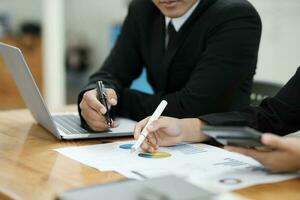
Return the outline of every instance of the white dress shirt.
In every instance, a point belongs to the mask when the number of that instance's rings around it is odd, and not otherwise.
[[[170,23],[171,20],[172,22],[174,27],[177,33],[179,31],[182,26],[192,14],[198,5],[200,1],[201,0],[198,0],[185,14],[180,17],[176,18],[165,17],[165,21],[166,27],[167,28],[169,23]]]

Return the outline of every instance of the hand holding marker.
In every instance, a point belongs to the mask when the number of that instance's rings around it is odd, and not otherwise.
[[[168,103],[164,100],[163,99],[156,109],[152,115],[149,119],[146,125],[142,131],[138,139],[134,145],[133,145],[131,149],[131,153],[135,152],[139,149],[141,144],[143,143],[149,132],[148,133],[148,129],[147,131],[149,125],[154,121],[158,119],[164,110]]]

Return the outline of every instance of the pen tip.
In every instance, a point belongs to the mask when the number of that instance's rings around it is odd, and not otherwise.
[[[132,154],[137,150],[135,148],[131,148],[131,149],[130,153]]]

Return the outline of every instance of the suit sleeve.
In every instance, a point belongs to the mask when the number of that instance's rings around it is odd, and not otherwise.
[[[120,35],[117,40],[115,45],[107,58],[100,69],[89,78],[89,84],[86,88],[95,87],[96,80],[102,80],[106,85],[115,89],[118,94],[120,94],[124,87],[129,87],[131,83],[134,79],[138,77],[142,70],[143,62],[142,63],[141,52],[140,47],[138,42],[140,37],[137,29],[136,18],[134,14],[137,9],[135,5],[132,3],[129,9],[128,14],[124,21]]]
[[[248,126],[254,128],[263,132],[269,132],[274,133],[280,135],[285,135],[300,130],[300,68],[298,68],[297,72],[290,80],[278,93],[275,97],[268,98],[263,101],[260,106],[256,107],[248,107],[241,111],[206,115],[199,117],[202,120],[211,125],[236,126]]]
[[[81,112],[79,105],[82,99],[84,93],[89,90],[96,88],[96,83],[98,80],[102,80],[107,88],[111,88],[115,90],[117,94],[119,103],[121,101],[122,93],[124,87],[129,87],[132,81],[141,73],[143,64],[141,57],[138,43],[139,37],[138,31],[136,31],[136,19],[134,15],[134,11],[132,11],[136,9],[132,3],[128,11],[128,13],[123,24],[122,29],[120,35],[117,40],[115,45],[107,58],[100,69],[89,78],[89,82],[83,89],[80,93],[78,97],[78,110],[80,114]],[[85,124],[83,119],[80,115],[81,119],[82,123]]]
[[[213,24],[207,34],[207,46],[205,52],[199,56],[199,60],[196,66],[192,72],[187,83],[182,89],[172,93],[167,93],[161,92],[154,95],[149,95],[128,89],[124,89],[124,96],[126,104],[126,109],[121,110],[123,115],[139,120],[152,113],[155,108],[163,98],[168,101],[168,105],[163,114],[166,115],[180,118],[185,117],[196,117],[202,114],[224,111],[227,111],[232,103],[232,99],[236,93],[242,81],[250,77],[251,81],[255,70],[261,33],[261,21],[256,11],[252,8],[246,7],[231,6],[230,8],[224,10],[219,14],[217,19],[212,20]],[[127,102],[135,102],[133,105]]]

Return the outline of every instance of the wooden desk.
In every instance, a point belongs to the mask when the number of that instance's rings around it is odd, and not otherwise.
[[[16,110],[12,111],[0,111],[0,199],[44,199],[42,200],[52,199],[59,193],[68,189],[84,186],[105,183],[125,178],[114,172],[101,172],[93,168],[84,165],[63,156],[52,150],[61,147],[95,144],[110,142],[109,140],[102,140],[96,139],[92,140],[70,141],[59,141],[44,129],[35,123],[28,110]],[[237,191],[237,193],[249,198],[254,199],[263,200],[267,199],[278,200],[286,199],[293,200],[300,199],[300,179],[273,184],[261,185]]]

